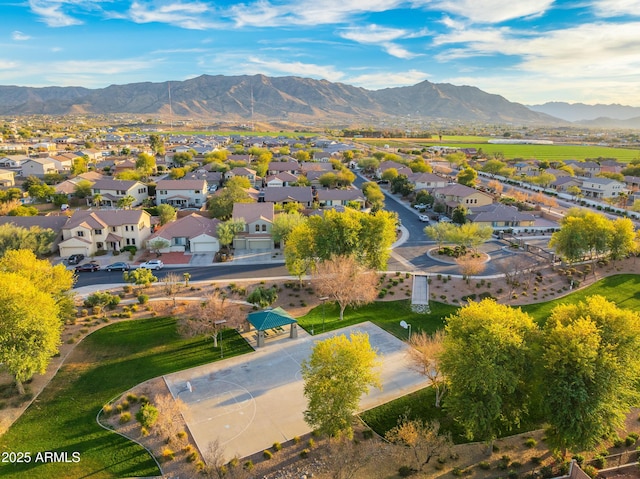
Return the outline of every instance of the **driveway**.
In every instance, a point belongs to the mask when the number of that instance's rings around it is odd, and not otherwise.
[[[244,457],[271,447],[274,442],[284,442],[310,432],[309,426],[304,422],[303,413],[307,405],[303,393],[303,383],[300,371],[300,363],[308,357],[316,341],[338,334],[348,334],[352,331],[368,332],[371,345],[378,350],[381,357],[381,377],[383,385],[382,391],[375,389],[361,399],[362,411],[402,396],[426,386],[425,378],[409,368],[406,351],[409,346],[370,322],[311,337],[300,327],[298,339],[290,339],[286,336],[252,353],[166,376],[165,380],[173,396],[181,399],[187,406],[186,421],[194,440],[201,452],[206,453],[209,443],[217,439],[223,447],[226,458]],[[191,392],[187,386],[187,381],[191,386]]]

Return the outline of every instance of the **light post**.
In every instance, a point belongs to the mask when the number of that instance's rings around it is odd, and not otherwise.
[[[191,384],[190,381],[187,381],[185,387],[179,391],[176,395],[176,399],[178,399],[178,396],[182,393],[187,391],[191,393],[193,392],[193,389]]]
[[[408,338],[410,341],[411,337],[411,324],[407,323],[407,322],[403,320],[400,322],[400,326],[405,329],[408,329]]]
[[[325,328],[325,302],[330,298],[327,296],[323,297],[320,297],[319,299],[322,303],[322,331],[324,334]]]

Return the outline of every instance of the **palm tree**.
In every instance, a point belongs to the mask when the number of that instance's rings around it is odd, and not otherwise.
[[[618,203],[621,208],[626,209],[628,203],[629,195],[627,192],[621,192],[618,196]]]
[[[93,197],[93,204],[98,207],[100,207],[103,200],[103,196],[99,193],[95,193]]]
[[[124,209],[130,209],[132,205],[135,200],[134,196],[128,195],[124,197],[119,199],[117,203],[117,206]]]

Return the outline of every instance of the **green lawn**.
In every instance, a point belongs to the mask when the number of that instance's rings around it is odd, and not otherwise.
[[[174,318],[155,318],[113,324],[93,333],[77,346],[82,362],[68,362],[58,373],[34,403],[0,440],[0,451],[29,452],[34,456],[37,452],[50,451],[80,452],[79,463],[30,464],[12,465],[0,462],[0,477],[40,479],[38,478],[105,478],[159,475],[159,471],[154,461],[142,447],[98,426],[96,416],[103,405],[118,395],[139,383],[151,378],[219,360],[221,350],[212,347],[212,342],[201,339],[184,339],[177,335]],[[224,341],[225,358],[241,354],[252,350],[236,332],[228,331]]]
[[[400,326],[400,321],[404,321],[412,325],[412,333],[422,330],[431,333],[443,327],[445,318],[456,311],[457,307],[431,301],[431,313],[427,314],[415,313],[411,311],[409,300],[387,302],[375,302],[357,309],[347,308],[343,320],[339,321],[339,307],[334,303],[327,303],[323,306],[316,307],[306,315],[297,319],[299,325],[309,332],[313,329],[316,334],[323,332],[323,317],[324,319],[324,331],[330,331],[366,321],[370,321],[399,338],[406,339],[409,332]]]

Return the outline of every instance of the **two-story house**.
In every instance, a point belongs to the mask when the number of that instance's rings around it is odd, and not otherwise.
[[[26,177],[31,176],[42,177],[48,174],[58,172],[55,162],[49,158],[30,158],[21,163],[21,176]]]
[[[247,178],[253,187],[260,186],[255,183],[259,180],[256,171],[250,168],[244,167],[235,167],[224,174],[225,179],[229,179],[238,176]]]
[[[101,210],[97,211],[83,210],[77,210],[69,219],[62,230],[63,239],[59,245],[61,257],[67,257],[73,254],[81,254],[88,256],[95,254],[98,250],[119,251],[126,246],[143,247],[145,240],[151,235],[151,217],[145,210]]]
[[[9,170],[0,169],[0,186],[5,187],[11,187],[15,186],[15,180],[14,176],[15,174],[13,171]]]
[[[460,205],[470,208],[492,204],[493,199],[490,195],[470,187],[460,184],[453,184],[444,187],[435,189],[433,194],[437,202],[444,204],[446,213],[451,214],[456,207]]]
[[[265,179],[265,187],[280,187],[287,186],[298,181],[298,177],[288,172],[284,172],[274,175],[267,176]]]
[[[25,155],[6,155],[4,156],[0,156],[0,168],[4,168],[19,169],[24,162],[30,159],[30,157]]]
[[[580,188],[585,198],[616,198],[620,193],[625,192],[625,184],[612,179],[596,177],[594,178],[589,178],[584,180]]]
[[[235,203],[233,207],[232,219],[237,220],[243,220],[245,223],[245,230],[237,234],[234,240],[233,246],[237,249],[262,250],[273,249],[274,245],[271,233],[274,217],[274,204],[271,202],[262,202],[260,203]]]
[[[164,204],[168,204],[177,208],[192,207],[201,208],[206,202],[208,187],[206,179],[183,179],[181,180],[158,180],[156,188],[156,205]]]
[[[148,190],[146,185],[138,181],[132,180],[102,179],[95,182],[92,186],[92,195],[95,197],[98,193],[101,197],[101,204],[112,207],[116,207],[119,200],[127,196],[132,196],[134,200],[131,206],[139,206],[148,196]]]
[[[448,185],[448,180],[440,176],[432,173],[425,173],[413,173],[408,176],[408,180],[415,185],[415,191],[422,190],[426,190],[430,191],[436,188],[442,188]]]
[[[269,163],[267,175],[277,175],[280,173],[287,172],[293,175],[299,175],[301,171],[300,163],[294,160],[289,161],[273,161]]]

